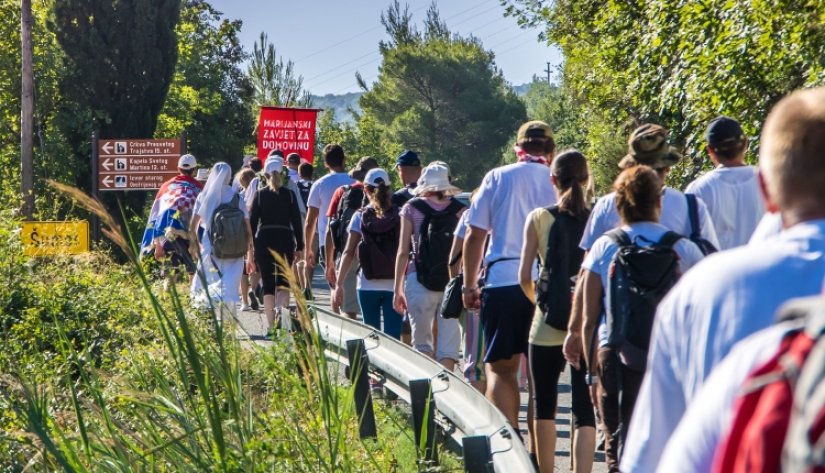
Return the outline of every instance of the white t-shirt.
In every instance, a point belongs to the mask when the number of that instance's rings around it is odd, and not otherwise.
[[[596,240],[606,232],[620,225],[620,219],[615,202],[615,192],[603,196],[599,199],[592,210],[583,234],[580,247],[585,250],[590,250]],[[689,236],[691,231],[686,197],[680,191],[667,187],[664,193],[660,218],[660,223],[669,229],[684,236]],[[719,249],[718,239],[706,206],[701,200],[697,198],[699,219],[702,236]]]
[[[300,181],[300,176],[297,169],[287,168],[288,176],[290,180],[296,183]]]
[[[740,394],[745,381],[754,370],[765,363],[778,352],[782,339],[789,331],[798,327],[802,321],[791,321],[762,330],[737,343],[731,351],[718,366],[714,368],[703,388],[699,390],[680,423],[668,442],[656,470],[677,473],[704,473],[712,470],[714,455],[721,441],[727,436],[733,420],[735,401]]]
[[[621,471],[653,472],[668,439],[676,428],[686,409],[712,370],[728,353],[736,342],[774,323],[776,310],[789,299],[819,294],[825,277],[825,219],[797,224],[777,236],[758,245],[747,245],[711,255],[706,258],[684,276],[659,306],[652,335],[647,371],[636,403],[621,463]]]
[[[456,228],[454,232],[454,236],[461,239],[465,239],[466,233],[468,229],[468,222],[470,211],[468,210],[463,212],[458,221]]]
[[[605,308],[609,304],[608,293],[609,274],[612,260],[618,249],[618,245],[608,236],[604,235],[597,239],[586,256],[582,264],[583,268],[595,273],[599,274],[602,284]],[[621,227],[628,235],[631,241],[640,246],[647,247],[658,242],[669,229],[659,223],[651,222],[637,222],[630,225],[625,225]],[[703,254],[696,244],[683,237],[672,246],[679,257],[679,270],[683,274],[690,268],[703,258]],[[600,347],[606,346],[607,338],[607,327],[606,322],[602,316],[598,329],[599,333]]]
[[[765,213],[753,233],[748,243],[751,244],[758,244],[779,234],[783,231],[783,224],[781,214],[780,212],[775,212],[773,213]]]
[[[336,189],[342,186],[353,184],[355,182],[346,172],[338,172],[328,174],[315,182],[312,187],[308,198],[307,207],[319,209],[317,228],[317,232],[319,239],[319,243],[322,248],[325,245],[327,228],[329,219],[326,214]]]
[[[706,205],[719,241],[719,251],[746,244],[756,228],[765,211],[764,203],[760,193],[756,167],[750,166],[741,166],[739,167],[724,167],[718,168],[700,177],[688,185],[685,192],[697,195]]]
[[[394,292],[394,279],[376,279],[370,280],[365,277],[362,269],[358,271],[357,290],[384,291]],[[350,220],[349,231],[362,235],[361,228],[362,212],[355,212]],[[357,264],[356,260],[353,264]]]
[[[553,205],[556,201],[555,189],[552,184],[550,168],[544,164],[520,162],[497,168],[489,172],[484,178],[475,199],[470,208],[469,225],[480,229],[489,231],[491,240],[484,259],[485,264],[504,259],[493,266],[486,279],[486,287],[498,287],[519,285],[518,270],[523,238],[523,230],[528,214],[534,209]],[[534,277],[537,277],[537,271],[534,267]]]

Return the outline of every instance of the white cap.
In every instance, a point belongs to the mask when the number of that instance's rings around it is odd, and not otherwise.
[[[180,169],[188,170],[197,167],[197,162],[195,157],[191,154],[185,154],[180,156],[177,167]]]
[[[264,168],[264,172],[267,174],[271,174],[280,173],[284,166],[284,159],[279,156],[272,156],[267,159]]]
[[[386,186],[391,185],[391,181],[389,176],[387,172],[380,168],[373,168],[367,172],[364,180],[364,184],[374,187],[379,187],[382,183]]]

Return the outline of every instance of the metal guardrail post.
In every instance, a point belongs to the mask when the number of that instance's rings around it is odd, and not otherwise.
[[[462,445],[465,469],[465,473],[489,473],[493,471],[493,466],[490,440],[488,436],[484,435],[478,435],[474,436],[467,436],[462,439]]]
[[[410,390],[412,414],[415,439],[419,447],[419,454],[421,453],[422,443],[423,440],[423,457],[426,462],[438,463],[436,446],[435,405],[433,401],[432,384],[430,379],[419,379],[410,381]]]
[[[363,338],[346,341],[350,368],[350,381],[354,387],[354,399],[355,405],[359,418],[359,430],[360,438],[374,438],[377,436],[376,425],[368,379],[368,369],[369,363]]]

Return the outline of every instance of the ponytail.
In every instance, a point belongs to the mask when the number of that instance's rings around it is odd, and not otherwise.
[[[392,204],[391,200],[392,194],[392,187],[382,184],[378,186],[365,186],[367,193],[368,199],[371,205],[375,209],[377,217],[383,218],[385,211],[389,210]]]
[[[266,174],[268,186],[271,191],[277,192],[282,186],[282,177],[280,173],[274,173],[270,174]]]
[[[566,182],[560,182],[559,187],[562,192],[558,204],[560,210],[576,217],[584,218],[588,215],[589,209],[588,203],[585,196],[583,185],[586,185],[587,179],[586,176],[582,181],[577,178],[573,178]]]

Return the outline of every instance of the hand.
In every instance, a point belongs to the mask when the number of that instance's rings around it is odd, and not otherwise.
[[[469,310],[475,309],[476,310],[480,309],[481,292],[479,288],[474,288],[472,289],[467,289],[462,291],[462,298],[465,308]]]
[[[154,255],[155,259],[160,260],[164,258],[165,254],[163,249],[163,245],[160,243],[155,243]]]
[[[315,265],[315,257],[314,253],[311,249],[307,249],[309,250],[306,250],[306,259],[305,257],[306,262],[310,267],[314,267]]]
[[[325,274],[327,280],[330,286],[332,287],[336,286],[336,281],[337,281],[334,267],[330,265],[328,265],[326,269]]]
[[[565,358],[571,365],[577,369],[580,369],[580,360],[583,349],[582,340],[580,334],[576,332],[568,332],[565,338],[563,346],[563,353]]]
[[[336,286],[333,293],[332,304],[333,307],[340,307],[342,304],[344,295],[343,286]]]
[[[590,395],[591,401],[594,407],[598,408],[599,406],[598,400],[600,395],[598,395],[599,391],[598,386],[599,388],[599,383],[598,376],[594,375],[592,377],[592,381],[590,386],[588,386]]]
[[[393,307],[396,312],[402,315],[406,313],[408,308],[406,299],[405,294],[401,291],[397,291],[394,296],[393,303]]]
[[[253,258],[249,257],[247,260],[246,264],[247,268],[247,274],[254,274],[256,271],[256,267]]]
[[[303,259],[303,251],[301,250],[296,250],[293,255],[293,260],[298,263],[300,263]]]

